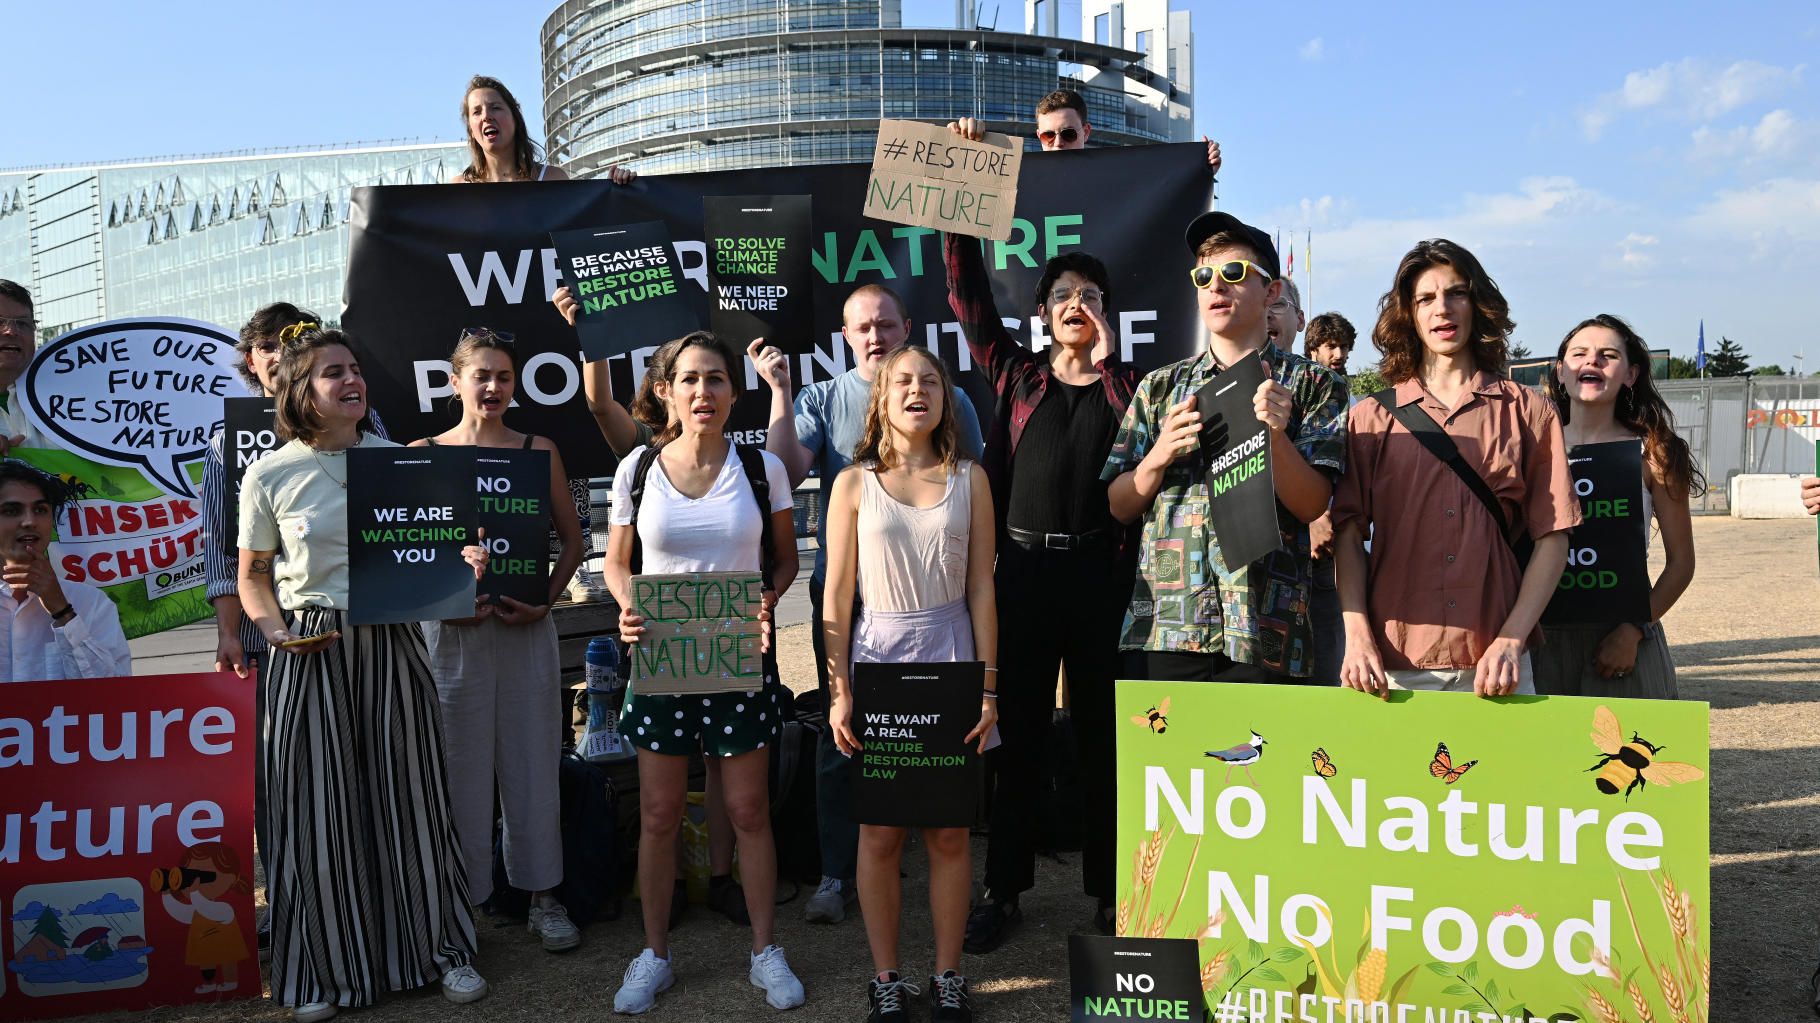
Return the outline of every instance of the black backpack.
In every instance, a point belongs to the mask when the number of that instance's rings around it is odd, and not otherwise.
[[[770,590],[775,566],[770,503],[770,484],[760,449],[734,444],[731,448],[738,458],[760,512],[761,530],[761,576],[764,588]],[[631,572],[638,575],[642,564],[642,545],[636,526],[648,476],[660,453],[661,445],[651,445],[644,450],[636,463],[629,497],[631,505],[631,522],[634,527]]]
[[[616,920],[621,914],[623,894],[630,884],[620,852],[617,796],[604,767],[587,762],[572,750],[562,756],[559,775],[560,832],[563,851],[564,880],[551,893],[579,928],[597,919]],[[503,860],[503,832],[496,832],[493,860],[494,893],[486,905],[492,913],[523,917],[529,908],[529,894],[510,885]]]

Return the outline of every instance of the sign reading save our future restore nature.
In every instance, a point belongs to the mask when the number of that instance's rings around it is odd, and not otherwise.
[[[1346,689],[1121,681],[1117,686],[1119,802],[1117,932],[1126,935],[1199,938],[1203,990],[1218,1019],[1332,1018],[1410,1020],[1705,1019],[1710,963],[1708,707],[1698,702],[1544,697],[1477,699],[1447,693],[1395,692],[1387,702]],[[1714,1019],[1734,1018],[1738,1010],[1715,1006]]]
[[[756,690],[764,684],[760,614],[763,584],[757,571],[636,575],[631,580],[634,610],[645,619],[645,633],[630,649],[633,691],[645,695],[663,694],[674,695]]]

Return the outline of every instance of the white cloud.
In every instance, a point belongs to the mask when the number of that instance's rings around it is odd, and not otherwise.
[[[1745,161],[1778,160],[1795,156],[1806,149],[1809,141],[1820,136],[1814,124],[1797,118],[1784,108],[1766,113],[1755,125],[1719,130],[1710,125],[1703,125],[1692,132],[1690,157],[1696,166]]]
[[[1304,61],[1317,62],[1324,58],[1324,40],[1320,37],[1316,37],[1309,40],[1300,47],[1299,54]]]
[[[1738,61],[1719,69],[1706,61],[1691,57],[1628,73],[1618,89],[1597,97],[1581,115],[1581,127],[1587,138],[1596,141],[1607,127],[1623,115],[1641,111],[1652,111],[1687,120],[1709,120],[1754,102],[1773,99],[1800,83],[1806,65],[1785,68],[1754,61]]]
[[[1771,242],[1820,243],[1820,180],[1776,178],[1748,187],[1721,191],[1686,220],[1689,229],[1712,239],[1751,240],[1764,247]]]
[[[1632,232],[1618,243],[1621,253],[1621,262],[1627,267],[1640,269],[1653,265],[1655,258],[1648,249],[1660,243],[1657,235]]]

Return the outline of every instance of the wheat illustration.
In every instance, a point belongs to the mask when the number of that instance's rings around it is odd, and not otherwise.
[[[1686,1002],[1682,987],[1670,969],[1665,965],[1661,965],[1656,968],[1658,981],[1670,1012],[1679,1023],[1687,1023]]]
[[[1200,976],[1203,992],[1210,992],[1214,990],[1229,970],[1230,958],[1228,950],[1221,949],[1202,968]]]
[[[1128,897],[1120,901],[1117,912],[1116,933],[1121,936],[1131,936],[1130,926],[1133,908],[1133,899]]]
[[[1203,939],[1209,939],[1218,937],[1218,933],[1223,925],[1225,918],[1225,912],[1223,907],[1210,916],[1205,927],[1196,937]]]
[[[1617,1007],[1608,1000],[1596,988],[1588,987],[1586,991],[1588,1005],[1592,1008],[1601,1023],[1622,1023],[1622,1018]]]
[[[1628,985],[1627,992],[1643,1023],[1654,1023],[1654,1016],[1648,1000],[1637,982],[1633,980]]]

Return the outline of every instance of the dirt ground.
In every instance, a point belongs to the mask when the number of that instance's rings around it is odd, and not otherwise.
[[[1699,566],[1692,588],[1665,620],[1683,697],[1712,704],[1712,863],[1714,1023],[1736,1020],[1790,1021],[1809,1017],[1806,991],[1820,951],[1820,648],[1820,589],[1814,524],[1808,520],[1744,521],[1709,516],[1694,520]],[[480,969],[491,983],[491,996],[471,1006],[450,1007],[435,989],[387,997],[378,1006],[344,1016],[374,1023],[436,1018],[447,1023],[493,1023],[595,1019],[607,1012],[625,964],[643,947],[634,903],[623,918],[587,928],[582,949],[559,957],[543,953],[517,923],[482,917]],[[1067,1018],[1066,934],[1087,924],[1093,905],[1078,893],[1078,853],[1039,863],[1038,887],[1023,899],[1026,921],[1004,947],[986,957],[966,957],[979,1019],[1006,1023]],[[707,1019],[731,1011],[742,1017],[771,1013],[746,979],[746,932],[697,906],[671,939],[679,983],[648,1016],[654,1021]],[[868,957],[858,913],[836,927],[802,923],[804,893],[779,909],[779,939],[808,990],[808,1003],[789,1018],[802,1022],[863,1019]],[[906,855],[904,968],[927,973],[930,943],[921,852],[914,848]],[[146,1014],[160,1021],[289,1020],[289,1012],[267,1001],[241,1001],[211,1007],[187,1006]],[[782,668],[788,681],[814,680],[806,625],[781,633]],[[975,870],[984,860],[984,839],[975,838]],[[126,1019],[121,1015],[86,1017],[93,1021]]]

